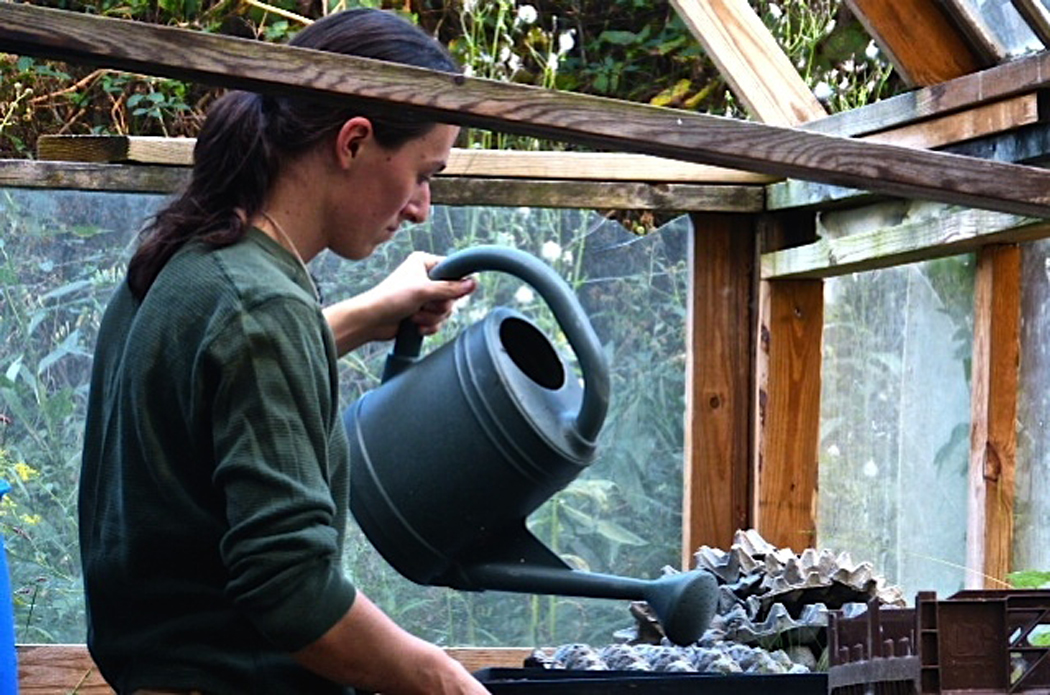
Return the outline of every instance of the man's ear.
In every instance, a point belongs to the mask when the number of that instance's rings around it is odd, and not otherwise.
[[[373,127],[369,119],[358,115],[348,120],[341,126],[335,142],[336,152],[336,160],[340,168],[348,169],[357,156],[362,145],[371,140],[374,135]]]

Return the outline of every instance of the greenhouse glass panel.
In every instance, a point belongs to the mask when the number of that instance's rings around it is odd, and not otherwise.
[[[933,590],[948,596],[963,587],[964,578],[970,411],[969,371],[972,336],[973,257],[963,256],[828,279],[826,286],[824,354],[819,462],[818,541],[820,547],[849,552],[854,560],[872,561],[876,571],[902,587],[909,600],[920,590]]]
[[[1025,245],[1023,257],[1021,368],[1019,384],[1018,444],[1012,571],[1050,572],[1050,438],[1047,434],[1050,429],[1050,241],[1045,240]]]
[[[1044,47],[1022,16],[1018,13],[1011,0],[968,0],[969,4],[979,12],[986,27],[1003,47],[1011,58],[1043,50]],[[1045,5],[1046,0],[1038,0]]]
[[[441,254],[483,243],[513,245],[543,258],[576,290],[609,356],[612,370],[612,399],[596,462],[578,479],[529,518],[532,531],[576,567],[644,578],[654,578],[680,558],[685,360],[685,311],[688,282],[687,247],[692,225],[685,216],[646,236],[636,236],[596,213],[571,210],[436,207],[428,224],[405,229],[367,261],[351,264],[326,253],[310,264],[324,297],[331,301],[366,289],[396,266],[412,248]],[[123,273],[138,225],[164,201],[162,196],[13,189],[0,189],[0,274],[3,284],[0,367],[0,476],[14,485],[0,509],[0,528],[9,546],[19,642],[84,642],[85,633],[76,532],[76,491],[85,404],[95,332],[106,300]],[[467,593],[412,584],[386,565],[357,529],[350,529],[345,568],[356,584],[407,629],[442,645],[506,646],[608,641],[615,630],[634,624],[624,602],[499,593]],[[426,340],[423,351],[430,351],[499,304],[510,305],[539,323],[574,365],[565,340],[539,296],[520,281],[502,273],[478,273],[480,287],[455,313],[447,330]],[[373,345],[346,356],[340,366],[344,404],[376,385],[388,345]]]

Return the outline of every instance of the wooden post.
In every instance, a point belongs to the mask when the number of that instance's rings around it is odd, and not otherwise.
[[[757,246],[753,215],[697,214],[693,216],[695,230],[690,248],[691,282],[687,323],[687,366],[682,568],[691,568],[693,554],[701,545],[728,548],[737,529],[751,527],[751,489],[753,369]]]
[[[766,540],[778,547],[789,547],[798,552],[816,544],[816,506],[818,486],[818,459],[823,323],[823,282],[819,280],[778,280],[761,283],[761,318],[757,373],[757,437],[756,478],[758,491],[755,511],[756,527]]]
[[[1022,267],[1020,246],[1015,245],[996,245],[983,247],[978,254],[974,299],[974,327],[971,406],[971,444],[967,546],[966,588],[1001,588],[1010,569],[1013,529],[1013,513],[1015,493],[1017,391],[1019,382]]]

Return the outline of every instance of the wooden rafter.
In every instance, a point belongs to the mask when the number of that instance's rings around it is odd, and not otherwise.
[[[744,0],[671,0],[671,4],[715,64],[735,95],[756,119],[764,123],[792,126],[826,116],[826,111],[810,90],[750,5]]]
[[[320,99],[355,100],[379,108],[394,106],[443,121],[557,139],[565,139],[603,149],[641,153],[706,164],[865,188],[884,193],[1050,217],[1050,171],[871,143],[594,97],[468,78],[365,59],[10,3],[0,3],[0,50],[94,63],[116,68],[267,91],[297,92]]]
[[[888,56],[900,75],[912,86],[930,86],[989,67],[995,63],[979,54],[937,2],[930,0],[846,0],[849,6],[881,48]]]

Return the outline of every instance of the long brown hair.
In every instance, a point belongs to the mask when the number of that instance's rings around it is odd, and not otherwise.
[[[429,131],[434,123],[405,114],[371,113],[360,108],[334,106],[307,99],[233,91],[220,98],[210,110],[195,144],[192,175],[185,189],[154,216],[143,230],[128,269],[128,283],[135,297],[143,298],[167,261],[186,243],[195,238],[217,247],[235,243],[246,233],[246,222],[260,213],[271,186],[280,174],[283,163],[296,158],[328,138],[333,137],[345,121],[357,115],[370,118],[378,144],[392,149]],[[411,23],[390,12],[371,9],[355,9],[329,15],[296,34],[291,45],[457,73],[461,70],[444,46]]]

